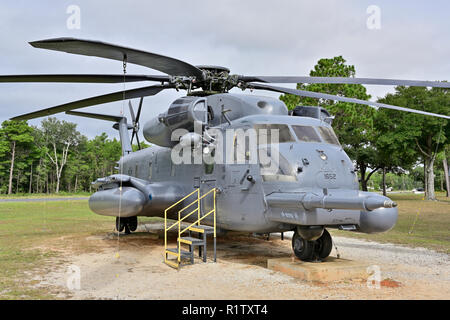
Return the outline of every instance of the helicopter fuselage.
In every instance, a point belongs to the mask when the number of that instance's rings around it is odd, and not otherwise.
[[[224,106],[214,105],[209,109],[222,108],[213,115],[217,122],[211,128],[222,134],[224,154],[229,154],[230,150],[225,150],[226,146],[236,150],[239,142],[236,136],[227,132],[277,128],[280,132],[277,147],[278,159],[270,165],[277,167],[268,174],[265,166],[258,160],[252,163],[249,159],[252,152],[267,153],[273,145],[256,140],[256,145],[244,144],[245,160],[240,162],[217,161],[211,164],[203,163],[188,163],[174,164],[172,160],[174,147],[154,146],[123,156],[119,164],[120,177],[114,181],[120,180],[124,189],[120,195],[124,199],[128,191],[131,208],[127,211],[127,201],[123,199],[121,216],[163,216],[165,208],[197,188],[203,193],[217,187],[217,227],[226,230],[266,233],[291,230],[298,226],[314,226],[331,227],[371,233],[389,230],[395,224],[397,217],[397,208],[389,206],[390,200],[377,194],[359,191],[357,174],[352,162],[339,143],[329,123],[319,118],[290,116],[278,101],[265,100],[272,110],[269,114],[242,115],[246,108],[230,111],[229,119],[222,119]],[[92,210],[103,215],[119,216],[117,210],[109,210],[95,204],[101,198],[94,194],[90,202]],[[118,194],[113,182],[113,187],[99,191],[104,202],[112,203],[112,193]],[[250,95],[248,108],[252,109],[261,101]],[[202,205],[206,213],[212,204],[206,200]],[[227,94],[221,94],[214,98],[217,102]],[[233,113],[238,114],[240,110],[240,115],[230,119]],[[208,216],[204,223],[212,223]],[[234,95],[233,100],[241,98]]]

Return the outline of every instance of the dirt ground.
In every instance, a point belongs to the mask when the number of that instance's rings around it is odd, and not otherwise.
[[[421,248],[413,248],[340,237],[333,237],[341,258],[365,262],[369,265],[378,265],[381,272],[381,288],[368,288],[366,279],[360,279],[323,283],[313,283],[296,279],[282,273],[267,269],[267,259],[293,256],[289,234],[283,242],[279,236],[271,236],[270,240],[243,234],[218,235],[217,264],[210,259],[205,264],[197,257],[194,265],[185,266],[178,271],[163,264],[164,239],[158,225],[140,225],[137,233],[117,236],[114,232],[84,238],[81,242],[89,244],[89,250],[78,250],[76,241],[66,248],[40,248],[47,250],[59,250],[63,257],[52,258],[48,263],[29,272],[27,277],[33,286],[44,288],[62,299],[246,299],[450,299],[450,261],[448,255]],[[80,271],[80,288],[71,290],[67,286],[68,280],[74,275],[69,272],[70,268]],[[331,256],[336,256],[336,250],[333,249]],[[210,258],[213,250],[208,250]],[[173,234],[170,241],[174,244]]]

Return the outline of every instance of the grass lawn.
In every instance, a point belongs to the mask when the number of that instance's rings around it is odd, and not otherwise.
[[[87,197],[91,195],[91,193],[87,192],[70,193],[66,192],[61,192],[57,194],[53,193],[49,194],[44,193],[36,194],[32,193],[32,194],[27,193],[21,194],[13,194],[9,195],[5,194],[0,194],[0,199],[10,199],[31,198],[55,198],[76,197]]]
[[[423,247],[433,249],[441,252],[450,253],[450,199],[446,198],[443,194],[438,195],[438,201],[429,201],[423,200],[423,194],[388,194],[390,198],[398,203],[399,215],[396,226],[391,230],[385,233],[375,234],[364,234],[342,231],[338,231],[332,230],[332,235],[358,238],[382,242],[388,242],[417,247]]]
[[[57,242],[62,243],[64,240],[69,247],[81,237],[85,237],[100,231],[112,231],[115,219],[94,214],[88,209],[88,201],[38,202],[14,202],[0,203],[0,299],[39,299],[52,298],[45,290],[31,289],[28,283],[30,279],[23,273],[47,262],[48,258],[60,254],[47,248]]]

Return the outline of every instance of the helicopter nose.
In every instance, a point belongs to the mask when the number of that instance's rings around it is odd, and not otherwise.
[[[366,233],[378,233],[387,231],[393,228],[397,222],[398,214],[398,209],[395,205],[391,207],[380,208],[370,211],[360,211],[360,218],[359,231]]]

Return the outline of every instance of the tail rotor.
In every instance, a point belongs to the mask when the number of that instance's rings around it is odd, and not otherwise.
[[[134,138],[136,135],[136,138],[139,150],[141,150],[141,147],[138,135],[139,129],[139,120],[141,112],[143,101],[143,97],[141,97],[137,113],[136,117],[130,100],[129,103],[129,108],[132,120],[132,129],[133,131],[131,141],[131,146],[133,143]]]

